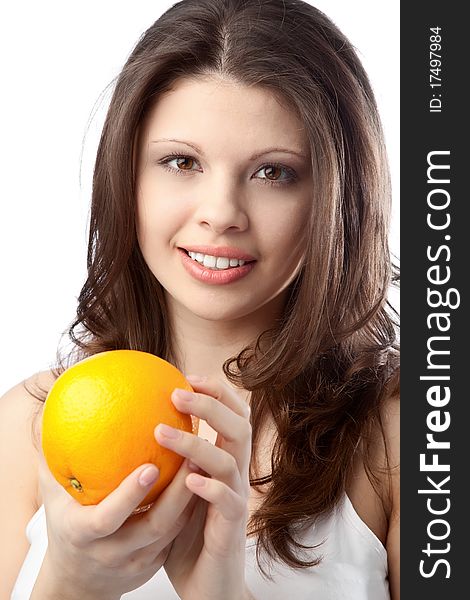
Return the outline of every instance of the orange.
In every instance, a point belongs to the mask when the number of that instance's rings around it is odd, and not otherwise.
[[[191,387],[179,370],[168,362],[149,353],[130,350],[117,350],[99,353],[76,363],[60,375],[48,393],[44,407],[42,427],[42,448],[49,469],[60,484],[82,505],[97,504],[119,485],[123,479],[141,464],[153,463],[160,469],[160,476],[140,506],[145,506],[153,502],[173,478],[184,459],[179,455],[159,445],[154,436],[154,429],[160,422],[189,432],[193,430],[191,416],[178,411],[169,398],[176,387],[192,391]]]

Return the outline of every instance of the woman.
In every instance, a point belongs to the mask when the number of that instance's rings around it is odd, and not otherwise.
[[[12,482],[21,474],[22,485],[5,485],[1,514],[10,545],[18,549],[1,559],[11,587],[17,576],[13,598],[121,598],[191,598],[204,599],[279,598],[366,599],[398,598],[397,356],[394,325],[386,310],[391,268],[387,239],[390,205],[389,180],[380,122],[369,82],[349,42],[323,14],[301,1],[184,0],[167,11],[141,38],[118,79],[101,138],[94,175],[87,277],[70,332],[76,351],[52,372],[43,374],[10,391],[1,402],[7,447],[17,446],[2,482]],[[143,464],[98,506],[80,507],[55,483],[37,450],[39,418],[31,441],[31,411],[63,368],[84,356],[116,348],[134,348],[160,355],[188,374],[196,393],[188,398],[175,391],[172,398],[177,407],[204,420],[199,437],[158,427],[156,440],[187,458],[174,480],[147,514],[128,518],[158,476],[156,468]],[[31,546],[16,543],[27,522]],[[39,490],[33,467],[39,461]]]

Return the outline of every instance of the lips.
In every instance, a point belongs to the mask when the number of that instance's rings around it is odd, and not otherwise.
[[[253,269],[257,260],[248,261],[243,265],[231,268],[220,270],[206,267],[190,257],[185,249],[178,248],[182,263],[186,271],[195,279],[206,284],[213,285],[223,285],[233,283],[248,275]],[[222,257],[227,255],[218,255]],[[238,259],[242,261],[247,259]],[[200,246],[196,248],[202,248]]]

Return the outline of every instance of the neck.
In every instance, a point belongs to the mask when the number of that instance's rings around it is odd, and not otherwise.
[[[226,360],[236,356],[245,347],[254,343],[262,332],[272,327],[282,314],[285,298],[283,293],[258,309],[255,313],[232,320],[209,320],[201,317],[188,310],[182,305],[167,296],[167,304],[171,329],[174,365],[185,375],[193,375],[215,377],[234,387],[226,378],[223,369],[223,365]],[[216,444],[217,433],[206,422],[200,419],[198,429],[198,435]],[[250,392],[246,391],[240,391],[246,402],[250,402]]]
[[[230,320],[208,320],[200,317],[189,311],[182,305],[172,301],[167,303],[171,325],[174,355],[176,366],[185,374],[190,374],[202,376],[214,376],[226,380],[222,367],[226,360],[236,356],[245,347],[254,343],[260,334],[273,326],[282,313],[284,299],[282,294],[276,298],[249,315]]]

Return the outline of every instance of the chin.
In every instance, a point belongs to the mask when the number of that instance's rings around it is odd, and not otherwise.
[[[255,312],[260,308],[260,303],[251,301],[245,296],[238,294],[231,296],[226,294],[219,294],[214,290],[204,294],[195,294],[188,299],[187,294],[174,294],[166,289],[167,300],[170,304],[174,303],[175,307],[179,306],[178,312],[185,313],[212,322],[227,322],[249,316]]]
[[[254,311],[249,307],[242,308],[240,307],[235,307],[231,308],[226,306],[217,307],[214,302],[204,308],[187,306],[185,307],[194,315],[202,319],[213,322],[228,322],[246,317]]]

